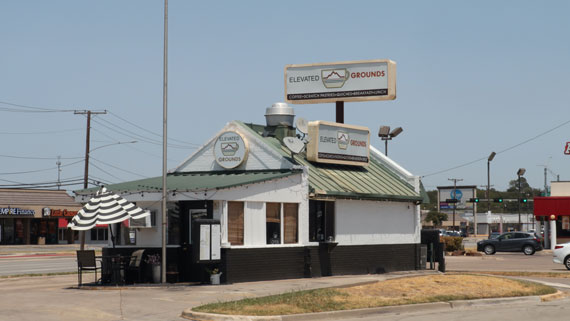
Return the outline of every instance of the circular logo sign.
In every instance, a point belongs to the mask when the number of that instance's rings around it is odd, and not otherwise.
[[[248,152],[248,147],[245,140],[238,132],[231,131],[221,133],[216,140],[214,147],[214,155],[217,163],[222,167],[228,169],[232,169],[238,167],[246,160]]]

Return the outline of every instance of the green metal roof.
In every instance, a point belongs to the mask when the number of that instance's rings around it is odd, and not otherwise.
[[[293,161],[290,153],[276,137],[262,137],[263,126],[248,124],[238,123],[258,135],[285,157],[292,161],[309,168],[309,185],[311,198],[336,198],[382,200],[401,201],[420,201],[424,199],[420,193],[416,192],[413,186],[398,176],[390,169],[372,156],[368,166],[354,166],[316,163],[307,161],[305,153],[296,154]]]
[[[230,172],[202,172],[174,174],[169,174],[167,178],[167,191],[197,191],[232,188],[238,186],[277,179],[296,174],[302,171],[283,171],[258,171],[240,172],[236,171]],[[134,192],[153,192],[162,190],[162,176],[151,178],[109,185],[106,186],[107,190],[117,192],[125,191]],[[75,191],[76,195],[93,194],[99,188],[91,188],[89,189]]]

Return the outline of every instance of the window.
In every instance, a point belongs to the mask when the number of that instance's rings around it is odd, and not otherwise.
[[[266,203],[266,244],[281,244],[281,203]]]
[[[335,235],[334,206],[334,202],[330,201],[323,201],[309,200],[309,240],[313,242],[317,242],[334,241]]]
[[[181,245],[181,224],[182,224],[180,212],[180,207],[178,202],[167,202],[167,245]],[[129,236],[128,233],[125,233],[127,238],[128,240]]]
[[[298,203],[283,203],[284,213],[284,243],[289,244],[298,243]]]
[[[244,245],[244,202],[228,202],[228,242],[232,245]]]
[[[95,228],[91,229],[91,240],[94,241],[104,241],[108,240],[108,229],[106,228]]]

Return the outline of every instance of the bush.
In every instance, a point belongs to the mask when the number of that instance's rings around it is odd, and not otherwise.
[[[463,238],[461,237],[444,236],[440,238],[445,245],[445,251],[454,252],[452,251],[464,250],[463,243],[462,245]]]

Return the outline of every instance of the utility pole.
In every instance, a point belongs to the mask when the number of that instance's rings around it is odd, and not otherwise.
[[[61,156],[59,156],[58,155],[56,164],[58,167],[58,176],[57,185],[57,189],[60,190],[61,184],[60,178],[61,172],[61,160],[60,162]]]
[[[88,189],[88,179],[89,161],[90,139],[90,129],[91,115],[102,114],[107,114],[106,110],[102,111],[98,111],[84,110],[83,111],[75,110],[73,114],[87,115],[86,138],[85,160],[84,179],[84,189]],[[85,232],[80,230],[80,250],[84,250],[85,240]]]
[[[451,178],[452,179],[447,179],[454,182],[453,197],[454,200],[457,200],[456,195],[457,180],[458,181],[463,181],[463,179]],[[455,224],[456,210],[457,202],[454,203],[453,212],[453,229],[455,232],[456,228]]]

